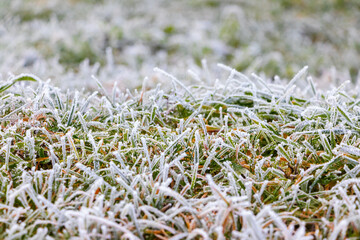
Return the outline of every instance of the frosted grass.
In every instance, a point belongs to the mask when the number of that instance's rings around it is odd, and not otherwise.
[[[261,85],[265,88],[272,83],[263,84],[264,73],[276,81],[279,79],[278,75],[291,79],[305,62],[310,66],[309,71],[316,74],[315,80],[324,87],[349,79],[353,82],[357,82],[359,78],[358,68],[360,61],[358,50],[359,31],[356,21],[359,17],[358,0],[316,2],[308,0],[302,3],[282,1],[274,3],[264,0],[251,3],[240,1],[212,1],[208,0],[180,1],[170,4],[165,0],[155,1],[127,1],[107,0],[101,1],[75,0],[56,0],[40,2],[35,4],[30,0],[5,0],[0,2],[0,17],[3,21],[0,27],[0,76],[12,76],[24,72],[35,73],[45,79],[51,78],[55,85],[64,89],[71,87],[97,89],[96,81],[92,81],[92,74],[103,82],[103,86],[109,93],[107,98],[111,99],[110,90],[117,81],[120,89],[141,87],[145,76],[149,76],[146,87],[154,87],[159,83],[168,82],[164,77],[159,82],[158,75],[151,70],[157,66],[176,76],[186,76],[185,69],[190,68],[188,75],[195,82],[213,83],[217,78],[223,79],[223,75],[217,75],[216,62],[222,62],[246,73],[241,76],[236,72],[233,81],[246,77],[256,85]],[[303,87],[316,94],[312,78],[308,78],[309,85],[302,83]],[[182,77],[182,81],[191,81],[186,77]],[[252,75],[255,71],[258,75]]]
[[[25,77],[37,83],[16,83],[0,92],[2,128],[0,136],[1,178],[0,185],[1,205],[0,238],[9,238],[50,236],[64,238],[72,237],[109,239],[114,238],[144,239],[151,238],[190,239],[195,238],[212,239],[216,238],[249,239],[333,239],[356,236],[360,227],[358,215],[360,211],[359,152],[357,113],[358,95],[337,88],[328,92],[298,88],[298,83],[310,81],[305,68],[296,75],[291,83],[275,85],[265,78],[254,75],[255,81],[224,65],[219,65],[220,71],[225,71],[223,85],[220,80],[212,84],[184,85],[174,91],[160,88],[144,88],[140,91],[122,91],[114,85],[111,95],[104,96],[106,89],[100,86],[99,92],[62,91],[51,84],[31,75]],[[6,85],[26,76],[11,76]],[[181,79],[161,71],[166,77],[174,78],[177,85]]]

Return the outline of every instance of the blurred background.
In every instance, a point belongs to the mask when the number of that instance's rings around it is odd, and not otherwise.
[[[337,85],[346,80],[350,80],[355,84],[359,82],[360,50],[360,0],[354,0],[207,0],[180,0],[174,1],[154,0],[0,0],[0,79],[6,80],[9,74],[34,73],[44,80],[51,78],[54,83],[62,88],[75,87],[93,88],[96,84],[91,78],[92,74],[96,76],[109,88],[116,81],[121,88],[138,88],[142,83],[144,77],[149,76],[150,86],[162,81],[153,71],[153,67],[159,67],[185,81],[192,81],[186,70],[190,69],[204,78],[215,78],[221,75],[216,63],[223,63],[246,74],[256,73],[271,80],[276,76],[284,79],[290,79],[306,64],[317,85],[324,88],[332,84]]]

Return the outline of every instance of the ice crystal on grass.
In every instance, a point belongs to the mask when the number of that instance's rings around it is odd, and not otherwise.
[[[356,236],[359,230],[360,174],[357,112],[358,96],[344,91],[338,88],[328,92],[299,90],[296,85],[307,81],[307,67],[300,71],[289,84],[276,85],[254,74],[251,78],[224,65],[218,65],[226,73],[224,79],[205,86],[200,80],[196,86],[182,84],[181,79],[156,69],[177,86],[176,92],[159,88],[143,88],[141,92],[129,91],[123,92],[115,86],[112,95],[98,82],[100,92],[63,91],[31,75],[20,75],[2,85],[1,99],[0,170],[1,238],[38,238],[45,236],[64,238],[74,237],[93,239],[127,238],[132,239],[162,238],[179,239],[225,239],[333,239]],[[36,80],[36,83],[18,83],[13,79]]]

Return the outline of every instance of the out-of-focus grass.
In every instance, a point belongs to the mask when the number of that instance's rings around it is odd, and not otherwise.
[[[101,63],[103,62],[103,59],[99,58],[102,56],[97,55],[93,50],[88,42],[78,42],[74,45],[70,46],[64,45],[66,44],[60,46],[59,52],[60,56],[59,61],[59,63],[69,68],[74,68],[78,67],[80,63],[84,61],[86,59],[88,59],[90,64],[95,64],[96,62]]]
[[[129,75],[139,75],[140,80],[144,75],[143,71],[151,69],[156,65],[168,66],[172,72],[180,73],[175,66],[179,62],[184,63],[189,69],[202,67],[201,59],[206,59],[210,65],[220,62],[225,63],[247,73],[262,72],[268,76],[278,75],[288,79],[304,65],[311,65],[311,71],[320,82],[326,82],[330,78],[336,82],[340,78],[350,79],[356,83],[360,64],[359,43],[359,2],[354,0],[307,1],[264,1],[207,1],[203,0],[170,2],[164,1],[83,1],[79,0],[55,1],[10,1],[6,0],[1,3],[0,17],[6,19],[2,35],[0,30],[0,46],[4,46],[0,62],[2,72],[12,71],[17,72],[28,70],[47,76],[43,69],[47,69],[48,75],[55,76],[56,72],[48,74],[52,69],[44,65],[51,60],[53,69],[65,69],[61,74],[66,74],[73,71],[78,72],[79,65],[85,58],[89,58],[91,64],[99,60],[102,66],[107,65],[106,48],[112,47],[114,63],[126,69]],[[25,53],[30,49],[37,54],[37,59],[44,59],[43,64],[22,66],[13,62],[28,58]],[[109,81],[114,81],[112,74],[107,71],[106,75]],[[333,66],[337,70],[338,78],[333,73]],[[8,44],[10,38],[15,44]],[[55,68],[56,58],[59,62]]]

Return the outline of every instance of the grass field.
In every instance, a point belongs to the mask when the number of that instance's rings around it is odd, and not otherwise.
[[[309,71],[321,87],[328,86],[328,82],[338,85],[345,80],[357,81],[360,62],[360,50],[359,37],[360,20],[359,2],[355,0],[333,0],[321,1],[315,0],[295,1],[281,0],[277,1],[259,0],[255,1],[235,0],[218,1],[214,0],[147,1],[143,0],[118,1],[114,0],[54,0],[50,1],[38,0],[2,0],[0,4],[0,71],[5,77],[9,71],[15,74],[28,73],[35,74],[45,80],[51,78],[54,84],[63,88],[74,87],[97,88],[90,76],[95,73],[102,82],[111,86],[116,80],[122,89],[139,87],[146,76],[151,79],[154,67],[159,67],[187,80],[187,69],[199,70],[203,67],[202,60],[207,60],[209,70],[217,71],[216,63],[224,63],[248,75],[254,72],[272,78],[277,75],[283,78],[291,79],[303,66],[308,65]],[[155,87],[156,83],[150,86]]]
[[[360,139],[360,100],[358,83],[359,47],[358,15],[360,7],[357,1],[223,1],[118,1],[104,0],[32,1],[6,0],[0,2],[0,90],[0,239],[300,239],[357,239],[360,235]]]

